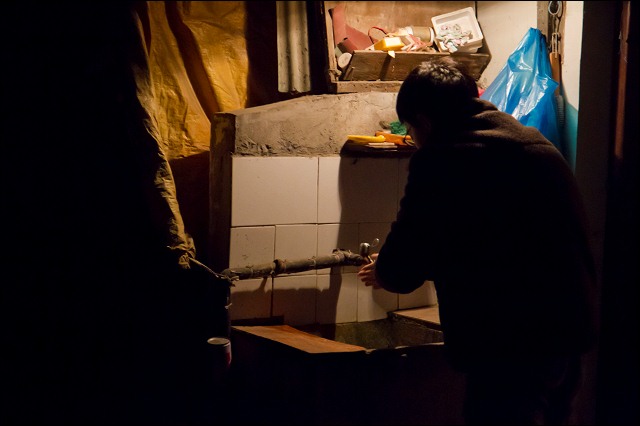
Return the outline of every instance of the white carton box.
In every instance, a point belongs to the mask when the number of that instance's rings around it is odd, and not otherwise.
[[[475,10],[471,7],[436,16],[431,19],[439,49],[444,52],[457,52],[474,53],[482,46],[483,36],[477,20],[475,16]]]

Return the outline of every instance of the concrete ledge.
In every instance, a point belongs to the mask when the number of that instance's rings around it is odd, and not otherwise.
[[[231,155],[258,156],[324,156],[339,155],[348,134],[358,134],[373,135],[375,131],[381,129],[380,121],[390,122],[397,120],[395,105],[397,93],[368,92],[333,95],[313,95],[250,108],[242,109],[214,114],[212,118],[212,130],[211,151],[220,146]],[[221,151],[216,149],[218,156]]]

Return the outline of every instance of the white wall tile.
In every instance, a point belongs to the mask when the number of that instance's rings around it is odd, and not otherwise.
[[[237,226],[309,223],[317,223],[318,157],[232,157],[232,179],[231,226]]]
[[[276,225],[275,252],[275,259],[295,261],[313,258],[317,255],[317,236],[318,234],[317,225]],[[310,269],[312,270],[296,273],[297,275],[304,274],[316,274],[316,269]]]
[[[230,296],[231,304],[229,308],[229,316],[232,321],[243,319],[270,318],[271,313],[272,278],[263,278],[261,279],[252,279],[235,281],[232,287]]]
[[[398,159],[379,158],[320,157],[319,162],[318,195],[318,223],[347,223],[392,221],[395,217],[397,210],[398,188]]]
[[[317,289],[318,287],[316,318],[317,322],[323,324],[331,324],[357,321],[357,309],[358,305],[357,296],[357,278],[355,273],[349,273],[345,274],[317,275]]]
[[[319,157],[318,174],[318,223],[341,223],[341,218],[340,192],[339,181],[339,175],[340,165],[342,158],[338,156],[331,156],[327,157]]]
[[[304,325],[316,323],[316,306],[317,290],[316,275],[291,275],[289,276],[278,276],[274,278],[273,297],[273,316],[284,316],[284,323],[290,325]]]
[[[389,292],[382,289],[374,289],[365,285],[362,281],[357,280],[358,289],[357,318],[357,322],[363,322],[387,318],[387,312],[398,310],[398,294]]]
[[[426,306],[433,306],[437,304],[437,299],[434,284],[432,281],[426,281],[422,286],[410,293],[406,294],[399,294],[399,309],[405,309]]]
[[[232,228],[230,234],[230,242],[229,267],[241,267],[261,264],[273,262],[275,258],[275,226],[265,226],[263,227],[242,227]]]
[[[317,252],[319,256],[329,255],[336,249],[348,250],[354,253],[359,253],[358,224],[320,224],[318,227],[318,247]],[[318,274],[340,273],[347,272],[357,272],[358,266],[345,266],[341,267],[336,267],[316,270]]]

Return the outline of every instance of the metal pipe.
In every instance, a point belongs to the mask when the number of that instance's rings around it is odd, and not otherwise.
[[[270,263],[236,268],[229,268],[217,273],[203,265],[214,278],[217,284],[211,288],[217,293],[214,298],[217,302],[215,308],[217,323],[224,328],[216,332],[215,336],[229,338],[231,331],[231,322],[229,312],[231,294],[230,288],[236,280],[240,280],[256,278],[272,277],[282,274],[288,274],[315,269],[321,269],[344,265],[357,266],[369,263],[370,259],[346,250],[335,249],[330,255],[295,260],[277,259]]]
[[[353,253],[348,250],[335,249],[330,255],[295,260],[277,259],[270,263],[260,265],[229,268],[221,272],[221,275],[225,276],[232,280],[239,280],[257,278],[271,277],[283,274],[288,274],[316,269],[323,269],[343,265],[358,266],[369,262],[366,258],[358,254]]]

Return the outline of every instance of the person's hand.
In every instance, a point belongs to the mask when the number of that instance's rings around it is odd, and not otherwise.
[[[361,266],[356,276],[367,286],[371,286],[375,289],[380,289],[382,287],[376,278],[375,264],[379,253],[373,253],[370,257],[372,260],[372,262]]]

